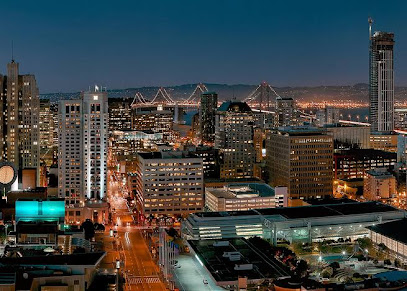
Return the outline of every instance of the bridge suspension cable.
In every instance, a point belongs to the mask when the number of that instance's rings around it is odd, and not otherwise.
[[[160,100],[167,103],[174,104],[175,102],[168,93],[165,89],[164,87],[160,87],[155,96],[151,102],[152,104],[155,103],[160,102]]]
[[[270,108],[270,98],[273,93],[276,97],[281,98],[281,97],[274,89],[271,85],[266,82],[262,82],[256,89],[249,94],[249,96],[244,99],[244,102],[251,103],[255,101],[258,101],[261,110],[264,107],[268,109]],[[263,102],[267,102],[266,106],[263,106]]]
[[[135,95],[133,100],[130,106],[133,106],[133,104],[138,104],[136,103],[142,104],[146,104],[148,103],[141,93],[139,92],[138,91]]]
[[[186,102],[199,102],[199,100],[200,94],[208,91],[207,87],[202,83],[198,83],[196,87],[192,93],[186,100]],[[198,100],[195,99],[198,98]]]

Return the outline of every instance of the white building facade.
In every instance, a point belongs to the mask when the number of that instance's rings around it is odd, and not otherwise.
[[[81,100],[64,100],[59,103],[59,155],[58,160],[59,166],[59,197],[65,198],[67,204],[74,204],[88,200],[102,200],[106,195],[106,175],[107,169],[106,165],[107,155],[108,121],[108,113],[107,92],[100,91],[95,86],[95,90],[90,92],[83,92]]]

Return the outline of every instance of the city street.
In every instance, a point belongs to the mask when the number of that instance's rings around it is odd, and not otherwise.
[[[159,269],[152,258],[145,241],[142,235],[140,227],[137,227],[133,219],[133,215],[129,210],[126,204],[126,200],[122,196],[120,189],[119,183],[109,170],[108,180],[109,186],[109,194],[112,211],[112,219],[115,225],[112,229],[117,230],[116,237],[111,239],[116,241],[118,252],[113,251],[113,256],[118,255],[122,262],[122,270],[126,279],[125,290],[167,290],[165,286],[161,281],[159,277]],[[108,233],[111,227],[107,227],[105,234]]]

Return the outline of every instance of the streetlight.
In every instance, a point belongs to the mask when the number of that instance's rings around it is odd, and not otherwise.
[[[116,259],[116,290],[119,290],[119,274],[120,264],[121,264],[119,259]]]

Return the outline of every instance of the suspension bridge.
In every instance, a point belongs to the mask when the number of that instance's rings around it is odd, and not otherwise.
[[[182,108],[199,108],[200,98],[202,93],[208,92],[208,89],[205,84],[199,83],[187,98],[179,100],[174,100],[164,87],[160,87],[152,98],[146,98],[139,92],[136,93],[131,104],[132,108],[137,108],[156,107],[160,105],[167,109],[175,107]],[[243,101],[247,103],[251,108],[264,111],[271,110],[274,106],[276,98],[281,98],[271,85],[266,82],[263,82],[255,88]]]

